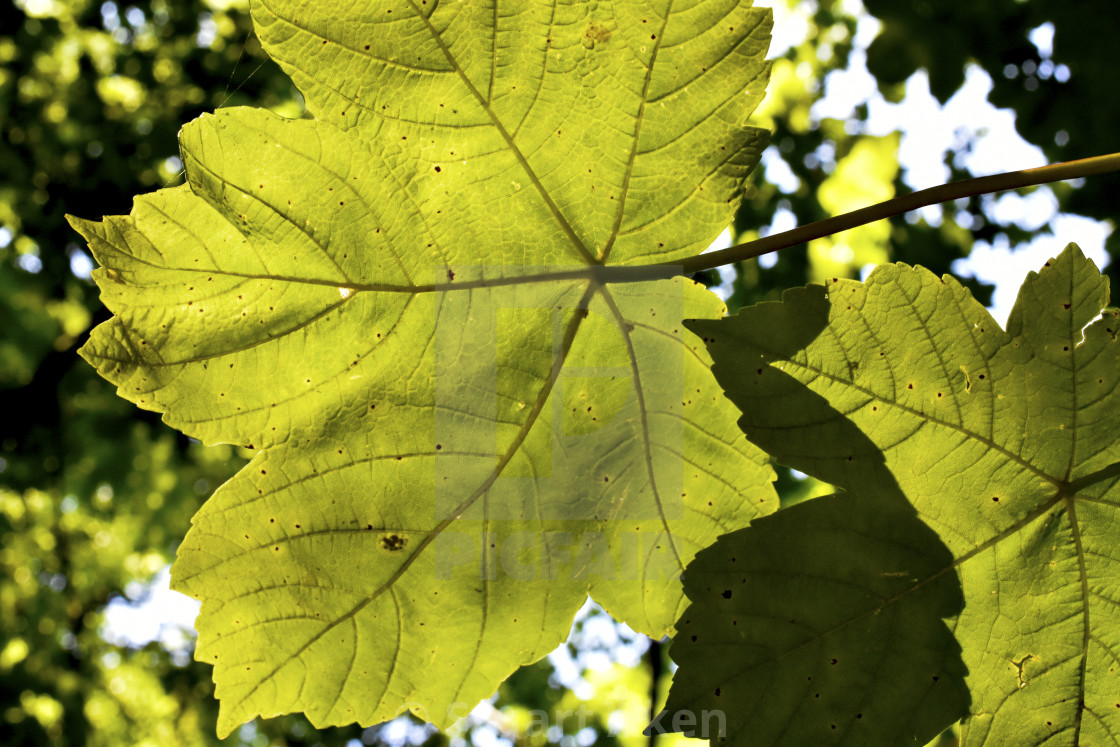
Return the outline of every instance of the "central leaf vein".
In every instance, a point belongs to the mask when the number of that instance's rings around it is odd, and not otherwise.
[[[606,263],[618,235],[624,216],[628,193],[634,166],[637,156],[640,137],[653,72],[669,18],[672,12],[673,1],[670,0],[661,23],[658,29],[648,65],[646,67],[638,111],[636,115],[631,148],[627,161],[616,213],[609,236],[600,254],[600,262]]]
[[[676,561],[683,571],[685,564],[677,548],[674,537],[669,527],[662,500],[658,489],[653,463],[648,417],[637,357],[628,323],[606,287],[600,287],[598,291],[610,310],[625,343],[636,394],[641,427],[644,460],[652,494],[670,546]]]
[[[438,32],[413,0],[409,0],[410,5],[429,31],[431,36],[468,90],[490,119],[494,127],[510,150],[542,199],[572,248],[583,261],[588,264],[600,263],[587,249],[541,182],[539,178],[489,103],[469,79]]]

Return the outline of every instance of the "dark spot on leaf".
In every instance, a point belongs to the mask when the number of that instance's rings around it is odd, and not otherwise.
[[[721,595],[724,599],[730,599],[732,595],[732,591],[730,590],[724,590]]]
[[[380,541],[382,548],[392,552],[398,551],[405,547],[407,543],[407,539],[395,534],[390,534],[382,537]]]

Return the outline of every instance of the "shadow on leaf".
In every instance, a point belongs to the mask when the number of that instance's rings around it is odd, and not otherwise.
[[[688,323],[707,343],[717,362],[713,370],[728,395],[745,413],[739,423],[750,439],[786,464],[846,488],[846,492],[808,501],[755,521],[699,553],[684,574],[684,590],[691,603],[678,624],[670,655],[679,665],[666,707],[646,732],[674,731],[731,744],[923,744],[968,713],[970,701],[960,647],[944,620],[960,614],[964,598],[949,549],[918,516],[885,466],[882,453],[855,425],[820,396],[781,370],[781,361],[791,359],[815,339],[828,324],[829,302],[822,287],[807,287],[788,292],[781,303],[760,304],[726,321]],[[798,452],[807,428],[815,437],[811,457]]]

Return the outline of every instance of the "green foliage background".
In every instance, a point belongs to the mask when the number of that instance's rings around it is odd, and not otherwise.
[[[0,253],[0,588],[0,742],[6,744],[212,744],[216,714],[209,667],[184,662],[156,642],[139,651],[115,646],[101,637],[105,604],[167,565],[204,497],[242,465],[247,455],[227,446],[204,449],[118,398],[74,353],[91,326],[107,317],[90,282],[71,273],[71,261],[83,251],[61,216],[127,213],[132,195],[178,182],[176,133],[182,124],[215,107],[249,103],[295,117],[303,110],[297,93],[252,37],[244,3],[235,2],[21,2],[0,4],[0,223],[11,237]],[[993,103],[1015,108],[1020,132],[1055,161],[1119,150],[1107,33],[1107,3],[979,3],[962,17],[958,2],[866,2],[886,25],[868,54],[870,66],[887,98],[901,96],[901,83],[919,66],[930,69],[932,90],[943,101],[960,86],[965,63],[979,63],[994,79]],[[773,146],[800,182],[796,191],[784,195],[760,168],[734,224],[740,241],[750,238],[785,208],[803,223],[849,208],[835,196],[869,189],[860,176],[870,173],[893,190],[867,196],[870,201],[904,189],[895,159],[898,141],[861,135],[862,110],[849,121],[811,122],[809,109],[822,95],[827,72],[846,67],[856,20],[849,5],[823,0],[802,7],[811,25],[809,40],[778,59],[759,125],[774,129]],[[837,266],[823,246],[784,252],[769,270],[751,262],[740,268],[731,307],[775,298],[780,289],[829,275],[853,276],[867,261],[906,260],[942,273],[978,239],[990,240],[1003,231],[1015,242],[1028,238],[1020,229],[987,221],[970,231],[958,226],[948,205],[940,227],[898,220],[865,231],[851,265]],[[233,735],[231,743],[336,743],[377,734],[350,727],[317,734],[299,717],[285,717]],[[509,708],[558,707],[571,695],[545,687],[550,667],[544,662],[511,678],[500,695]],[[1114,207],[1101,181],[1083,187],[1054,186],[1063,209],[1106,219]],[[1042,62],[1026,34],[1047,20],[1056,27],[1054,59],[1072,71],[1067,84],[1036,75]],[[599,688],[604,713],[614,707],[603,693],[628,682],[636,701],[646,697],[650,684],[622,674]],[[813,487],[784,474],[780,484],[789,502]],[[945,157],[954,176],[964,176],[954,152]],[[966,209],[978,214],[984,199],[976,199]],[[982,301],[986,289],[970,284]]]

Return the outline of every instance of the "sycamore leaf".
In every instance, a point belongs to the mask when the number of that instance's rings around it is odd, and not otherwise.
[[[959,646],[941,618],[957,615],[961,607],[960,588],[951,574],[939,574],[952,560],[942,544],[905,503],[881,493],[826,495],[757,520],[700,552],[685,571],[684,588],[691,603],[678,625],[670,653],[679,665],[665,709],[652,726],[700,737],[724,736],[721,745],[925,744],[968,711],[968,698]],[[914,589],[916,580],[930,581]]]
[[[749,437],[783,462],[860,495],[875,492],[884,472],[948,550],[945,563],[903,563],[913,580],[870,613],[899,615],[942,576],[955,573],[963,589],[964,608],[951,622],[966,668],[972,706],[962,731],[962,744],[1108,744],[1120,738],[1120,623],[1120,491],[1120,445],[1114,433],[1120,418],[1120,350],[1116,338],[1120,312],[1107,308],[1108,282],[1073,245],[1025,281],[1005,333],[959,283],[907,265],[881,266],[863,283],[837,279],[827,285],[828,319],[823,325],[814,293],[804,290],[722,322],[695,321],[688,326],[709,338],[717,378],[745,413],[740,422]],[[780,321],[802,332],[792,343],[774,332]],[[788,557],[788,573],[809,572],[805,559]],[[863,626],[869,613],[857,610],[842,625]],[[859,688],[858,665],[837,681]],[[956,718],[945,709],[942,727]],[[879,552],[869,547],[869,567]]]
[[[261,42],[301,88],[314,119],[286,120],[260,110],[228,109],[192,122],[180,135],[188,185],[138,198],[130,216],[75,222],[103,268],[96,273],[104,301],[117,316],[97,329],[82,353],[122,394],[195,438],[246,445],[261,453],[201,509],[173,567],[173,586],[202,600],[196,658],[214,664],[222,735],[254,716],[304,710],[316,725],[385,721],[407,708],[442,727],[463,714],[518,666],[540,658],[562,641],[588,591],[618,618],[655,637],[667,633],[683,606],[678,575],[697,550],[776,505],[765,460],[735,427],[736,410],[719,394],[703,345],[678,322],[684,317],[719,317],[717,298],[687,279],[606,284],[601,266],[669,262],[701,252],[730,220],[767,134],[743,124],[764,93],[770,15],[747,2],[527,3],[501,7],[472,3],[261,0],[252,11]]]

